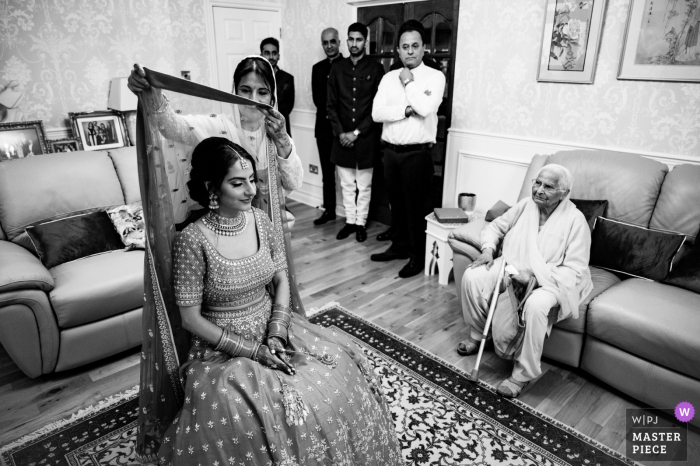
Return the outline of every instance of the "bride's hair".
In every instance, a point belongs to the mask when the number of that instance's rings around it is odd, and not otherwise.
[[[192,154],[190,177],[187,186],[190,197],[204,207],[208,209],[210,193],[206,186],[207,181],[213,189],[218,191],[224,180],[229,170],[241,157],[245,159],[251,164],[255,178],[257,179],[257,174],[255,160],[247,151],[240,146],[225,138],[217,137],[211,137],[201,141],[195,148]]]
[[[261,57],[254,56],[243,59],[237,66],[233,76],[234,84],[234,89],[237,94],[238,90],[238,87],[242,78],[249,73],[253,72],[258,75],[269,88],[271,95],[271,100],[270,105],[274,107],[276,99],[274,72],[269,62],[265,59]]]

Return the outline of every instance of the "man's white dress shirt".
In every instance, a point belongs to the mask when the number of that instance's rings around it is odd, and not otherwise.
[[[382,78],[376,95],[373,102],[372,117],[375,122],[383,123],[382,140],[391,144],[400,145],[435,143],[438,123],[437,110],[442,101],[446,82],[444,73],[421,64],[412,70],[413,80],[404,86],[399,77],[401,69],[391,71]],[[406,106],[410,106],[418,114],[406,118]]]

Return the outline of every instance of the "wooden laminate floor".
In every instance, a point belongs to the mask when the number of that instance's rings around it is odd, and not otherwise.
[[[459,357],[454,350],[458,342],[467,336],[453,283],[447,286],[439,286],[436,276],[428,277],[421,275],[407,279],[400,279],[397,274],[405,261],[382,263],[370,262],[370,255],[384,250],[389,244],[376,241],[376,235],[386,227],[376,223],[369,225],[367,242],[357,243],[353,237],[340,241],[335,239],[336,232],[344,225],[342,218],[317,228],[312,222],[321,212],[293,201],[289,207],[297,218],[292,241],[301,296],[307,309],[321,306],[333,300],[355,313],[433,353],[463,370],[472,371],[475,357]],[[30,379],[23,374],[0,345],[0,445],[4,445],[49,423],[69,416],[81,408],[137,385],[139,376],[139,347],[112,357],[77,369]],[[543,361],[543,376],[528,387],[520,398],[525,403],[621,453],[625,453],[625,409],[643,407],[641,403],[607,386],[581,371],[550,361]],[[491,351],[486,351],[480,372],[481,379],[494,386],[510,373],[510,364],[500,359]],[[674,464],[700,465],[700,429],[691,426],[688,462]],[[656,462],[651,464],[661,466],[667,463]]]

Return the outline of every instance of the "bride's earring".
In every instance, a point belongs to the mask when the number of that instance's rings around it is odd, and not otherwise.
[[[208,206],[210,210],[215,210],[219,208],[219,203],[218,205],[217,197],[214,193],[210,193],[209,198],[210,199],[209,206]]]

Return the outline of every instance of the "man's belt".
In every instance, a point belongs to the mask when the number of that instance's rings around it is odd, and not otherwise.
[[[423,150],[429,149],[433,147],[433,143],[414,144],[402,145],[397,145],[393,144],[383,141],[382,143],[384,147],[389,148],[396,152],[407,152]]]

